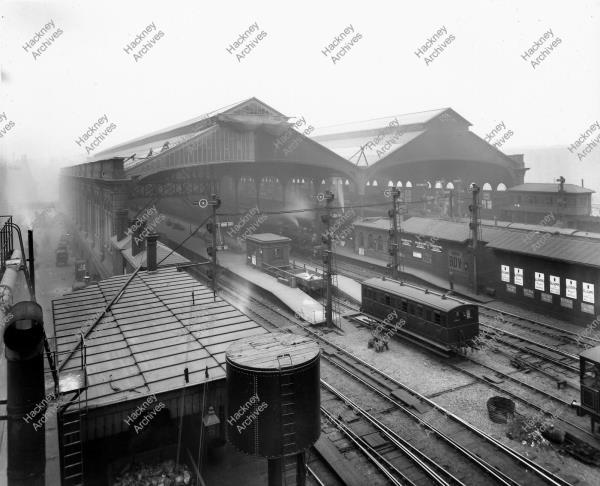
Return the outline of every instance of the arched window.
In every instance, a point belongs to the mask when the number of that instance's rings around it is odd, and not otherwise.
[[[442,189],[443,187],[441,182],[439,181],[435,183],[435,189]]]
[[[373,236],[372,234],[368,234],[367,241],[369,250],[370,249],[375,249],[375,245],[374,241]]]
[[[413,187],[411,182],[409,181],[408,180],[405,187],[407,188],[411,188]]]
[[[491,191],[493,190],[491,185],[490,184],[486,182],[485,184],[484,184],[482,189],[485,191]]]
[[[377,180],[374,180],[372,184],[373,187],[377,187],[378,185],[378,184]]]
[[[382,251],[383,251],[383,239],[382,235],[379,235],[377,238],[377,250]]]
[[[455,189],[454,184],[452,182],[448,182],[446,185],[446,189]]]
[[[388,183],[388,187],[394,187],[393,181],[390,180]]]
[[[503,183],[499,183],[496,190],[499,191],[505,191],[507,190],[507,186]]]
[[[401,181],[398,181],[396,185],[396,187],[401,188],[403,187],[403,185]]]

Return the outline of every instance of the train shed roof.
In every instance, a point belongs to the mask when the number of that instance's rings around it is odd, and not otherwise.
[[[219,297],[214,302],[212,291],[187,274],[172,268],[160,268],[154,272],[139,272],[127,287],[120,298],[94,328],[86,340],[88,388],[88,406],[96,407],[138,398],[142,396],[176,390],[184,385],[184,368],[189,370],[189,386],[225,378],[225,351],[232,343],[241,338],[268,332],[230,304]],[[82,365],[80,348],[67,360],[68,353],[78,343],[80,330],[88,328],[121,288],[131,275],[113,277],[52,301],[59,365],[66,361],[63,371],[76,370]]]

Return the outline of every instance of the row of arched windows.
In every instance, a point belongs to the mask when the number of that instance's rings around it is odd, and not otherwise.
[[[404,185],[402,181],[397,181],[396,185],[394,182],[390,180],[387,184],[387,187],[408,188],[414,188],[412,181],[407,181]],[[443,183],[438,181],[433,186],[433,188],[438,189],[455,189],[454,183],[450,182],[444,185]],[[372,181],[367,181],[366,184],[367,187],[377,187],[380,185],[376,179]],[[494,190],[489,182],[487,182],[482,185],[482,190],[486,191],[490,191]],[[431,190],[432,186],[432,183],[428,181],[421,184],[416,184],[417,187],[425,187]],[[499,183],[495,190],[498,191],[507,191],[507,186],[503,183]],[[469,185],[469,187],[474,184],[472,181]]]

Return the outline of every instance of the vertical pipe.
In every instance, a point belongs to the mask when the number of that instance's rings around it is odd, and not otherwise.
[[[282,486],[283,466],[284,458],[277,458],[273,459],[268,459],[268,486]]]
[[[306,486],[306,456],[304,451],[298,453],[296,457],[297,461],[296,486]]]
[[[216,301],[217,285],[217,223],[218,225],[216,215],[217,205],[216,201],[217,199],[216,195],[212,195],[211,200],[215,203],[212,206],[212,222],[213,226],[212,237],[212,247],[213,251],[212,256],[212,278],[213,296],[213,300]]]
[[[146,264],[148,272],[152,272],[157,270],[157,244],[158,234],[152,233],[146,237]]]
[[[33,230],[29,229],[28,232],[28,249],[29,255],[28,259],[29,263],[29,271],[32,289],[33,294],[32,299],[35,300],[35,276],[34,257],[33,234]]]
[[[472,189],[472,220],[471,224],[472,236],[473,262],[473,292],[477,295],[478,291],[477,270],[478,235],[479,227],[479,216],[478,197],[480,189],[477,185],[474,185]]]
[[[16,303],[11,309],[12,316],[4,327],[3,333],[7,363],[7,477],[9,486],[45,486],[45,416],[46,406],[43,357],[44,330],[42,309],[37,303],[29,301]]]

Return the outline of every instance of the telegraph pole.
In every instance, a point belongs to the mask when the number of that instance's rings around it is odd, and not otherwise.
[[[555,181],[559,183],[559,187],[557,200],[558,216],[557,221],[561,221],[563,209],[566,207],[566,199],[565,195],[564,184],[566,180],[562,175]]]
[[[401,193],[399,189],[395,188],[391,191],[393,206],[388,212],[389,217],[392,219],[391,237],[390,239],[389,252],[392,257],[392,277],[395,281],[399,279],[399,233],[398,216],[399,218],[398,201]]]
[[[472,266],[473,276],[472,280],[473,282],[473,292],[477,295],[478,291],[477,274],[477,256],[478,244],[479,222],[479,210],[478,199],[480,188],[475,184],[472,185],[472,203],[469,207],[471,214],[470,228],[472,233],[472,240],[473,262]]]
[[[216,301],[217,283],[217,252],[218,248],[217,243],[217,233],[218,227],[216,211],[221,206],[221,201],[216,194],[212,194],[210,200],[202,199],[198,201],[194,201],[193,204],[205,209],[208,205],[212,207],[212,213],[211,220],[206,224],[207,231],[212,235],[212,246],[207,247],[207,255],[211,258],[212,268],[209,272],[209,276],[211,280],[213,291],[213,300]]]
[[[326,234],[322,236],[322,242],[325,244],[326,248],[323,254],[323,259],[326,281],[326,300],[325,311],[326,325],[329,327],[333,327],[333,307],[332,302],[333,296],[332,281],[333,271],[332,262],[333,258],[332,245],[333,238],[331,232],[331,223],[332,217],[331,210],[331,206],[334,199],[334,194],[328,190],[324,194],[324,198],[326,202],[326,210],[327,214],[322,216],[322,221],[327,224],[327,230]]]

